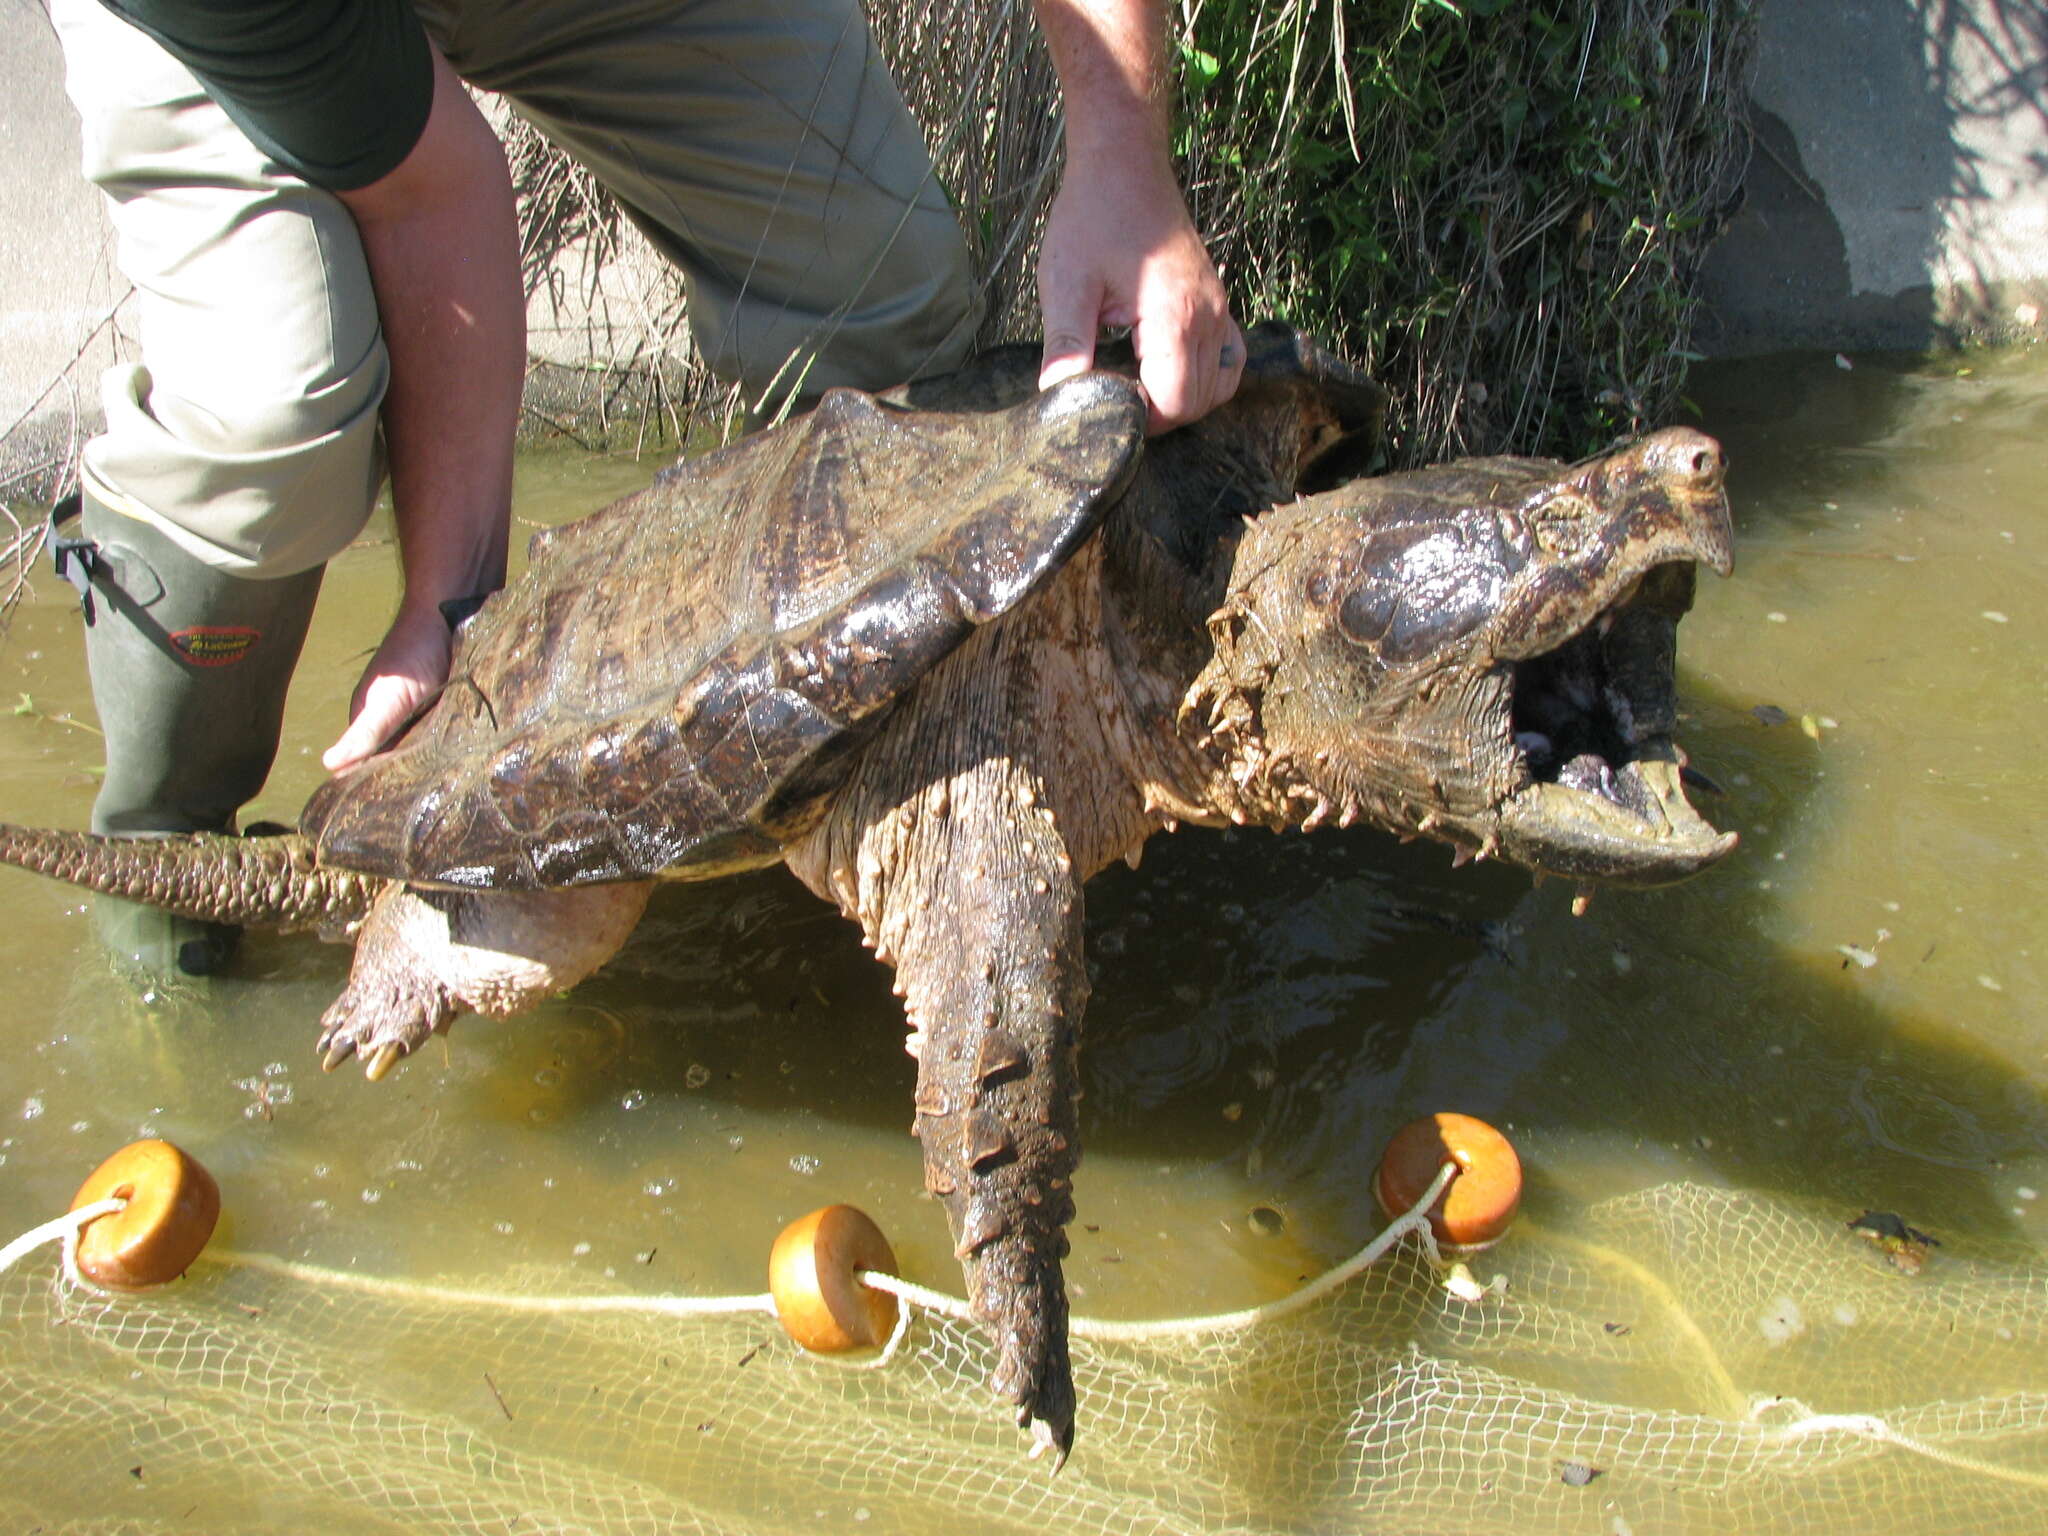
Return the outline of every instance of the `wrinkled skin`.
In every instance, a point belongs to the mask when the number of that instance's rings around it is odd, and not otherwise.
[[[701,878],[778,858],[850,917],[898,978],[919,1070],[914,1119],[929,1186],[946,1207],[974,1307],[999,1346],[994,1388],[1060,1457],[1071,1444],[1075,1417],[1062,1272],[1078,1157],[1077,1058],[1086,1000],[1082,884],[1179,822],[1292,829],[1361,822],[1583,881],[1654,884],[1691,875],[1731,847],[1685,805],[1673,741],[1672,641],[1698,562],[1726,571],[1730,538],[1718,447],[1698,433],[1673,429],[1578,468],[1507,458],[1348,484],[1377,402],[1369,385],[1282,359],[1254,367],[1232,407],[1153,444],[1099,529],[859,719],[794,767],[765,749],[728,770],[743,810],[651,869],[616,867],[626,840],[593,833],[592,803],[642,806],[656,778],[611,723],[592,727],[508,660],[471,690],[527,689],[526,722],[482,741],[430,716],[479,794],[460,815],[573,823],[575,838],[532,844],[447,831],[459,792],[417,764],[406,835],[495,871],[464,891],[447,874],[377,881],[306,838],[174,841],[119,848],[75,835],[0,831],[0,858],[205,916],[342,928],[357,937],[356,973],[322,1023],[329,1064],[358,1053],[376,1077],[463,1009],[504,1016],[589,973],[625,941],[655,876]],[[905,394],[924,410],[988,410],[1030,395],[1036,354],[1018,348]],[[563,541],[601,560],[644,509],[598,515]],[[608,753],[633,759],[640,781],[572,779]],[[389,838],[389,810],[344,817],[358,846]],[[639,607],[650,642],[682,611]],[[338,793],[309,807],[309,823],[337,826]],[[514,599],[516,612],[548,613],[546,594]],[[494,770],[512,813],[488,799]]]

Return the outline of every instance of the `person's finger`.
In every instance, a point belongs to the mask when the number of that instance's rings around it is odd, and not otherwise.
[[[1219,407],[1233,397],[1242,381],[1248,360],[1248,347],[1241,328],[1226,316],[1226,334],[1218,353],[1218,366],[1210,408]]]
[[[375,679],[365,687],[358,710],[343,734],[322,756],[322,766],[331,772],[336,772],[372,757],[404,725],[424,695],[425,689],[408,679],[386,676]]]
[[[1137,336],[1141,382],[1152,407],[1147,432],[1155,434],[1195,421],[1226,396],[1223,363],[1230,355],[1224,338],[1236,330],[1225,314],[1189,308],[1186,294],[1171,294],[1172,301],[1141,321]]]
[[[359,716],[331,746],[321,755],[322,767],[331,773],[351,767],[373,755],[378,744],[372,723]]]
[[[1189,419],[1197,419],[1220,407],[1234,395],[1242,378],[1246,362],[1246,347],[1240,330],[1226,310],[1217,315],[1190,349],[1191,388],[1194,395],[1194,406]]]
[[[1040,391],[1088,370],[1093,364],[1096,335],[1101,321],[1104,294],[1099,282],[1068,283],[1041,268],[1041,310],[1044,329],[1039,385]]]

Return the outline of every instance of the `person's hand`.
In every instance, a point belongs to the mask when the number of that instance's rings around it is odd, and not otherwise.
[[[1037,272],[1045,337],[1039,384],[1042,389],[1092,367],[1096,337],[1102,327],[1130,326],[1139,364],[1139,381],[1149,403],[1148,432],[1159,433],[1195,420],[1231,398],[1242,376],[1246,348],[1219,277],[1187,210],[1167,162],[1143,157],[1121,163],[1112,155],[1073,159],[1049,213]]]
[[[359,682],[351,703],[351,721],[345,732],[322,756],[322,765],[331,772],[338,772],[365,760],[380,750],[445,683],[451,659],[452,639],[446,622],[437,607],[402,607]]]

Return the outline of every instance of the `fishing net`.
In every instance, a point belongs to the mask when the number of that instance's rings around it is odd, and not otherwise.
[[[1841,1216],[1749,1193],[1676,1182],[1592,1206],[1567,1237],[1526,1220],[1473,1266],[1505,1289],[1458,1294],[1412,1241],[1305,1307],[1219,1326],[1194,1319],[1141,1338],[1075,1338],[1082,1438],[1062,1473],[1030,1461],[985,1392],[991,1351],[975,1328],[917,1307],[893,1357],[864,1367],[805,1355],[747,1297],[712,1303],[563,1296],[560,1273],[514,1273],[488,1294],[316,1269],[254,1255],[209,1255],[183,1283],[140,1296],[108,1296],[66,1280],[48,1252],[0,1278],[0,1528],[56,1534],[160,1529],[451,1532],[770,1532],[856,1525],[893,1532],[1531,1532],[2040,1531],[2048,1521],[2048,1280],[2021,1249],[1942,1252],[1913,1276],[1848,1231]],[[1852,1397],[1842,1396],[1844,1353],[1866,1363]]]

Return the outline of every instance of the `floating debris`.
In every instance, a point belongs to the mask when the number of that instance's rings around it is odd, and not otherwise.
[[[1771,1303],[1769,1308],[1757,1320],[1759,1329],[1768,1344],[1776,1348],[1805,1333],[1807,1325],[1803,1310],[1794,1299],[1788,1296],[1780,1296]]]
[[[1849,1229],[1884,1252],[1894,1266],[1906,1275],[1917,1275],[1924,1267],[1932,1247],[1940,1246],[1939,1240],[1908,1225],[1896,1213],[1868,1210],[1847,1224]]]
[[[1867,948],[1852,944],[1836,945],[1836,952],[1844,956],[1842,968],[1847,969],[1850,964],[1866,969],[1874,967],[1877,963],[1876,950],[1892,936],[1887,928],[1879,928],[1873,941]]]
[[[1447,1292],[1460,1301],[1469,1304],[1478,1304],[1490,1296],[1504,1297],[1508,1289],[1508,1278],[1503,1274],[1496,1274],[1491,1281],[1481,1283],[1465,1261],[1455,1261],[1442,1274],[1442,1284]]]
[[[1786,711],[1774,705],[1768,704],[1760,704],[1752,708],[1750,714],[1766,727],[1775,727],[1788,723],[1792,717]]]

